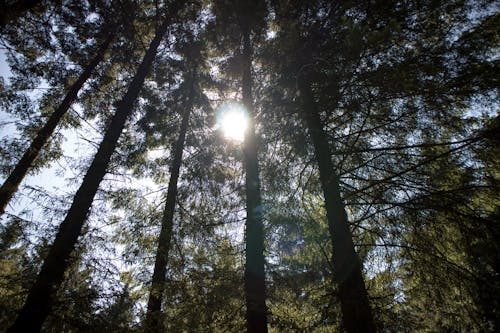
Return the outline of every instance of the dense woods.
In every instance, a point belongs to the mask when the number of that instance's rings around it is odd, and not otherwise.
[[[21,1],[0,2],[0,49],[2,72],[0,91],[0,332],[497,332],[500,328],[500,147],[499,92],[500,6],[496,1],[383,1],[199,0],[179,1],[95,0]]]

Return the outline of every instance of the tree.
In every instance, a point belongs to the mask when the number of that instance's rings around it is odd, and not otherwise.
[[[332,262],[334,273],[334,280],[338,286],[338,296],[341,304],[343,325],[347,332],[376,332],[372,316],[362,272],[362,265],[356,253],[348,220],[341,194],[339,171],[339,167],[334,165],[331,160],[332,154],[327,134],[318,109],[312,86],[314,77],[309,67],[313,66],[310,61],[316,57],[314,43],[319,42],[313,29],[308,36],[298,41],[300,49],[295,51],[298,55],[295,64],[297,89],[302,102],[301,113],[307,128],[314,150],[315,161],[319,169],[319,176],[324,198],[329,232],[332,242]],[[277,8],[280,19],[288,22],[284,16],[292,13],[285,13],[283,9],[285,5]],[[323,8],[321,3],[317,6],[325,10],[329,10],[328,5]],[[294,9],[288,9],[293,13]],[[299,26],[300,30],[305,28]],[[299,33],[295,31],[291,33]]]
[[[80,75],[70,88],[64,99],[59,106],[50,117],[42,128],[38,132],[36,136],[13,170],[2,185],[0,189],[0,217],[4,212],[10,200],[17,190],[21,182],[24,178],[43,147],[47,142],[61,120],[77,97],[77,95],[81,88],[104,57],[107,50],[114,37],[116,26],[105,32],[109,35],[96,52],[95,56]]]
[[[24,306],[14,324],[9,328],[8,332],[34,332],[39,330],[52,305],[51,297],[61,283],[70,257],[100,182],[106,173],[106,168],[127,119],[133,109],[133,105],[155,56],[156,51],[170,24],[170,18],[167,18],[157,30],[140,66],[126,93],[117,108],[115,115],[111,121],[97,153],[76,195],[65,219],[62,223],[35,283],[31,289]]]
[[[164,211],[162,217],[161,229],[158,241],[158,247],[156,252],[154,269],[148,302],[148,306],[145,325],[145,331],[161,331],[163,324],[161,313],[161,308],[165,286],[165,277],[171,243],[174,213],[176,203],[177,189],[177,185],[185,142],[186,134],[189,123],[189,117],[194,104],[195,95],[199,90],[197,87],[197,67],[200,60],[201,42],[192,42],[184,47],[186,52],[185,56],[188,69],[183,83],[179,90],[183,90],[182,114],[182,118],[179,130],[179,135],[173,147],[173,157],[171,169],[171,173],[168,187]]]
[[[495,330],[498,324],[495,301],[498,290],[494,285],[492,276],[498,271],[498,257],[495,242],[488,241],[498,235],[498,226],[493,221],[497,213],[495,199],[498,190],[494,184],[494,178],[489,167],[481,170],[467,165],[467,159],[481,151],[480,156],[476,156],[477,160],[489,159],[488,165],[493,166],[498,163],[492,154],[495,149],[492,140],[485,137],[483,141],[478,142],[468,151],[458,152],[427,164],[419,171],[423,182],[427,182],[426,193],[421,194],[418,200],[413,200],[405,206],[407,214],[415,216],[414,224],[406,236],[406,245],[401,254],[402,265],[400,275],[405,286],[406,303],[420,330],[457,330],[475,332]],[[449,149],[449,147],[432,147],[433,153]],[[483,308],[484,303],[494,305],[487,310]],[[435,315],[421,315],[429,310]]]
[[[242,98],[243,104],[249,113],[248,127],[246,131],[243,147],[246,178],[246,197],[247,215],[245,236],[246,240],[245,290],[247,310],[247,332],[267,332],[267,315],[265,283],[265,271],[263,217],[263,208],[261,198],[258,159],[258,150],[257,137],[255,133],[255,123],[253,114],[252,79],[251,73],[253,52],[250,37],[251,27],[247,25],[244,18],[240,18],[243,44],[242,49]]]
[[[348,220],[339,213],[345,210],[340,206],[347,205],[351,216],[360,218],[350,226],[355,242],[348,241],[349,253],[354,253],[354,244],[365,239],[387,241],[400,224],[391,216],[391,225],[378,226],[375,218],[385,215],[387,210],[397,211],[397,207],[375,206],[382,194],[390,202],[413,191],[414,181],[409,174],[426,164],[465,147],[476,139],[457,133],[460,111],[472,93],[456,86],[457,73],[473,71],[485,85],[482,94],[486,95],[491,91],[490,80],[482,69],[494,65],[484,57],[485,49],[491,50],[491,32],[488,27],[483,38],[487,46],[478,52],[480,61],[469,48],[464,54],[482,64],[466,69],[461,67],[468,62],[447,62],[462,46],[451,43],[443,37],[440,44],[426,43],[436,37],[451,34],[450,26],[462,28],[465,20],[463,9],[459,3],[429,4],[396,7],[379,3],[365,4],[361,3],[335,4],[319,1],[298,4],[278,1],[273,3],[278,23],[276,42],[272,43],[273,58],[274,68],[281,68],[274,84],[289,87],[285,92],[272,91],[269,95],[280,102],[270,105],[273,109],[289,107],[288,113],[297,112],[303,114],[311,137],[316,161],[322,158],[324,167],[319,166],[319,175],[327,206],[330,195],[326,192],[330,182],[330,191],[337,193],[335,202],[342,204],[329,212],[338,214],[337,221],[344,220],[344,232],[331,232],[333,248],[342,244],[335,237],[350,239]],[[427,122],[440,122],[439,128],[448,133],[455,133],[461,139],[453,140],[446,136],[431,143],[411,144],[405,141],[415,138],[410,131],[415,130],[430,134]],[[427,156],[424,160],[415,159],[412,150],[427,145],[447,145],[450,141],[457,145],[442,155]],[[356,331],[355,325],[363,325],[371,321],[369,314],[365,320],[344,322],[345,329]],[[361,264],[349,254],[351,265],[360,267],[357,276],[358,286],[362,286]],[[346,252],[333,250],[333,266],[338,265]],[[373,146],[377,142],[395,142],[382,149],[358,148]],[[358,249],[363,261],[366,252],[370,253],[369,245],[360,245]],[[447,21],[431,13],[437,10],[448,12]],[[441,124],[445,113],[456,122]],[[290,120],[284,125],[297,131],[299,127]],[[346,303],[352,299],[342,295],[341,283],[338,296]],[[369,311],[367,298],[360,307]],[[284,61],[289,54],[296,54],[297,58]],[[300,97],[291,101],[296,95],[296,91],[300,91]],[[302,107],[298,106],[297,99],[302,101]],[[297,151],[302,153],[304,149],[298,146]],[[354,311],[348,311],[344,314],[353,315]],[[343,203],[339,201],[343,190]],[[436,93],[442,97],[437,102]],[[290,128],[284,133],[294,133]],[[450,78],[443,82],[439,78]],[[456,92],[452,97],[448,91]],[[415,49],[406,46],[416,45]]]
[[[343,325],[348,332],[376,332],[373,320],[362,273],[362,268],[354,247],[345,209],[341,198],[339,182],[339,175],[335,173],[336,169],[331,161],[331,153],[327,143],[327,136],[323,129],[322,123],[315,104],[310,82],[307,78],[299,77],[299,89],[303,103],[303,113],[314,148],[316,160],[319,168],[321,185],[323,190],[328,221],[330,237],[332,238],[333,250],[332,260],[335,277],[339,290],[338,294],[341,304]]]
[[[137,99],[137,111],[126,121],[104,167],[91,212],[84,202],[76,229],[62,281],[51,299],[52,307],[41,331],[100,331],[133,332],[159,326],[170,332],[225,331],[251,331],[364,332],[493,332],[498,330],[498,181],[498,18],[497,4],[491,1],[350,2],[273,0],[256,2],[209,1],[188,3],[178,12]],[[21,121],[7,120],[29,136],[39,125],[55,99],[64,97],[65,82],[89,62],[105,12],[97,1],[64,1],[59,14],[51,5],[11,20],[2,30],[2,40],[14,75],[2,93],[1,106]],[[111,53],[82,88],[78,100],[80,104],[58,127],[83,124],[105,134],[112,118],[111,111],[127,89],[154,30],[160,26],[166,3],[154,1],[113,1],[116,16],[125,23]],[[19,213],[12,209],[0,231],[0,294],[0,321],[8,327],[48,253],[59,219],[63,220],[72,195],[57,193],[41,213],[29,206]],[[224,105],[240,100],[250,115],[251,124],[243,145],[226,139],[216,123]],[[58,131],[31,169],[39,171],[67,151],[58,147],[65,132]],[[24,141],[7,135],[1,153],[3,169],[7,171]],[[22,90],[36,88],[44,78],[53,89],[38,101]],[[93,156],[82,156],[70,171],[83,174]],[[28,181],[21,195],[37,202],[42,188],[29,187]],[[82,203],[83,186],[72,204]],[[98,147],[87,135],[83,140]]]
[[[235,36],[228,36],[227,42],[235,42],[230,38],[236,38],[236,41],[241,41],[239,53],[240,60],[242,101],[248,115],[248,123],[243,144],[243,150],[245,174],[246,206],[245,242],[246,246],[245,285],[245,295],[247,310],[247,332],[267,332],[267,310],[265,302],[266,297],[265,286],[265,270],[263,220],[263,208],[261,200],[258,160],[258,145],[255,130],[255,115],[252,90],[253,81],[252,76],[253,44],[251,36],[253,32],[255,42],[261,32],[266,9],[263,1],[252,3],[239,1],[229,5],[222,2],[215,2],[216,23],[219,28],[229,32],[231,28],[238,29],[239,35]]]

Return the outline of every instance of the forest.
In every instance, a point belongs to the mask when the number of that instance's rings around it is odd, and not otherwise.
[[[500,331],[500,2],[492,0],[405,1],[379,0],[3,0],[0,9],[0,333],[50,333],[221,332],[472,333]]]

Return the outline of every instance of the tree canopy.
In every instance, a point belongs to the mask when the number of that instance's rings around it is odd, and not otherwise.
[[[6,61],[0,82],[0,332],[443,332],[495,332],[500,330],[500,146],[499,89],[500,9],[496,1],[294,1],[290,0],[40,1],[17,0],[0,3],[0,57]]]

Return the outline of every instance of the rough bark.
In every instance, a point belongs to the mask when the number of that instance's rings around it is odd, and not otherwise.
[[[27,174],[38,156],[42,148],[46,145],[57,126],[72,104],[76,99],[79,91],[98,65],[103,59],[106,52],[115,34],[115,29],[114,27],[104,42],[97,51],[96,55],[83,71],[75,82],[71,86],[65,97],[57,109],[53,113],[42,128],[38,131],[36,136],[15,167],[3,184],[0,189],[0,217],[4,213],[6,208],[14,194],[18,189],[20,184]]]
[[[246,305],[246,313],[247,333],[263,333],[267,332],[267,318],[265,279],[264,236],[263,229],[262,212],[257,147],[254,122],[252,94],[252,82],[251,69],[252,53],[253,53],[248,31],[243,30],[243,57],[244,61],[242,77],[242,91],[243,103],[248,113],[248,124],[243,145],[244,165],[246,173],[246,207],[247,215],[245,228],[246,259],[244,277],[244,281]]]
[[[161,307],[163,299],[163,293],[165,286],[165,277],[172,235],[173,225],[173,218],[175,210],[177,191],[177,187],[180,169],[185,142],[186,133],[188,126],[193,94],[193,86],[191,85],[191,90],[186,107],[183,113],[180,129],[179,136],[174,146],[171,174],[168,187],[166,201],[161,223],[161,229],[158,242],[154,268],[147,309],[145,325],[145,332],[162,332],[164,329],[162,312]]]
[[[372,316],[362,272],[362,267],[353,243],[346,212],[340,192],[339,177],[331,160],[331,152],[328,142],[328,137],[325,132],[314,98],[310,82],[305,78],[299,80],[299,86],[303,107],[303,116],[307,126],[310,137],[314,146],[315,158],[319,168],[320,180],[324,195],[329,230],[333,248],[332,262],[334,270],[334,279],[338,286],[338,296],[341,304],[342,324],[347,333],[365,333],[376,332]]]
[[[132,110],[145,78],[155,57],[157,49],[169,25],[166,20],[158,29],[125,95],[119,104],[91,165],[86,174],[81,185],[76,194],[65,219],[61,224],[53,244],[45,260],[34,284],[30,290],[25,303],[15,322],[6,332],[11,333],[24,333],[39,332],[44,321],[51,310],[53,303],[53,298],[62,283],[64,273],[69,265],[70,255],[74,248],[98,187],[104,176],[112,154],[115,149],[118,139]]]

